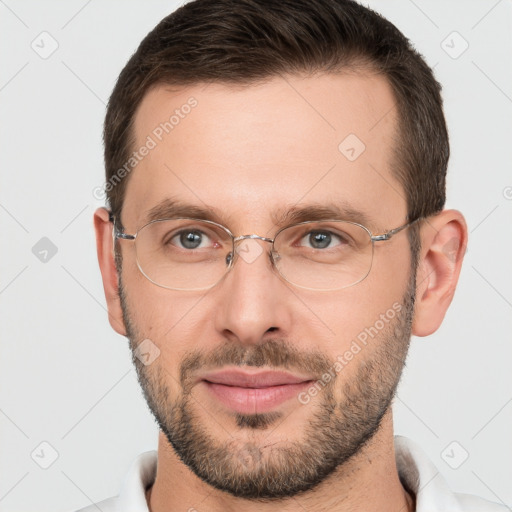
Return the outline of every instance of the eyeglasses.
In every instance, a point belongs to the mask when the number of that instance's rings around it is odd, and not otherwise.
[[[247,243],[242,250],[239,242],[247,240],[260,240],[271,244],[269,255],[273,267],[284,280],[297,287],[318,291],[333,291],[353,286],[366,278],[371,269],[375,243],[389,240],[396,234],[420,220],[415,220],[384,233],[374,235],[365,227],[355,222],[336,220],[308,221],[288,226],[279,230],[273,239],[252,234],[235,237],[229,229],[215,222],[190,218],[161,219],[152,221],[143,226],[134,234],[128,234],[118,230],[111,214],[110,221],[114,223],[113,239],[134,241],[137,265],[142,274],[154,284],[167,289],[186,291],[206,290],[218,284],[232,268],[240,256],[248,262],[262,252],[261,247],[249,249]]]

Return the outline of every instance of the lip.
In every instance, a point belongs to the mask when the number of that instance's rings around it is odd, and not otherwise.
[[[252,414],[268,412],[294,397],[297,397],[301,390],[310,385],[314,379],[310,376],[296,375],[281,371],[263,371],[251,372],[236,370],[225,370],[206,374],[199,379],[208,391],[212,395],[224,405],[230,409],[243,414]]]
[[[310,376],[295,375],[288,372],[280,371],[263,371],[259,370],[255,372],[244,371],[237,369],[229,369],[220,371],[207,373],[201,376],[200,380],[204,380],[213,383],[231,386],[250,388],[264,388],[274,386],[296,384],[314,379]]]

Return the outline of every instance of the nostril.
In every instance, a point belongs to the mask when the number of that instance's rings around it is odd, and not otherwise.
[[[273,332],[279,329],[276,327],[271,327],[265,332]]]

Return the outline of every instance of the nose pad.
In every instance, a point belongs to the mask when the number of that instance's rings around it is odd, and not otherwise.
[[[271,251],[270,252],[270,258],[273,263],[276,264],[280,261],[281,257],[281,256],[277,251],[273,250]]]

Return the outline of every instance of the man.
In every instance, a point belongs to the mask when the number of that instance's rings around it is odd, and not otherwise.
[[[160,428],[158,453],[143,454],[133,465],[120,496],[97,504],[102,511],[235,510],[492,511],[504,508],[471,496],[450,493],[440,477],[429,483],[432,465],[410,440],[393,436],[391,404],[405,362],[411,334],[425,337],[438,329],[454,294],[467,240],[465,220],[457,210],[443,210],[449,148],[439,86],[425,62],[392,23],[350,0],[195,0],[166,18],[146,37],[121,74],[109,102],[104,135],[109,208],[95,212],[98,255],[112,328],[129,339],[141,386]]]

